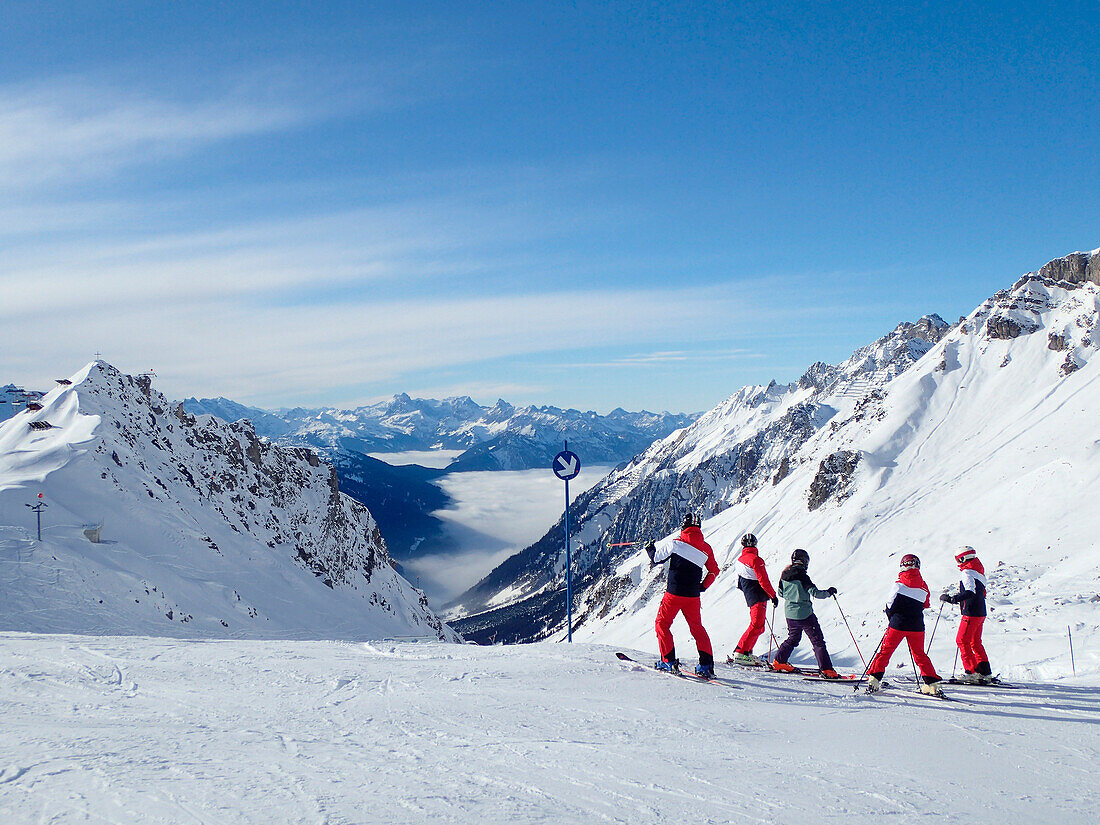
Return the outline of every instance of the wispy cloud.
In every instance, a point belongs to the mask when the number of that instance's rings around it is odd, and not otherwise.
[[[555,365],[562,368],[605,368],[632,367],[647,368],[664,365],[680,365],[692,363],[714,363],[752,359],[757,359],[765,357],[763,353],[749,349],[738,348],[719,351],[701,350],[697,351],[691,350],[662,351],[632,354],[600,361],[588,361]]]
[[[32,84],[0,86],[0,187],[11,190],[99,178],[110,175],[121,169],[187,153],[208,143],[282,129],[305,120],[310,115],[306,108],[275,99],[258,101],[233,92],[200,101],[183,102],[70,78]]]

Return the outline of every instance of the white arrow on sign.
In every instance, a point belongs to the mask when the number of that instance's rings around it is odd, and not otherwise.
[[[571,455],[567,463],[564,456],[559,456],[558,459],[559,469],[557,474],[560,476],[573,475],[576,473],[577,464],[578,460],[576,455]]]

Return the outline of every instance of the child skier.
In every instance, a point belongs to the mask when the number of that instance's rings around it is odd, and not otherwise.
[[[868,692],[876,692],[881,688],[885,670],[893,653],[903,639],[907,642],[912,656],[924,680],[919,691],[930,695],[943,696],[940,684],[941,680],[924,650],[924,619],[923,610],[930,606],[930,590],[919,572],[920,562],[916,555],[907,554],[902,557],[899,575],[888,599],[886,610],[889,620],[889,626],[884,635],[878,653],[868,667]]]
[[[837,591],[835,587],[822,590],[816,587],[809,577],[807,571],[809,556],[805,549],[796,549],[792,554],[791,563],[781,574],[778,591],[785,603],[785,614],[788,630],[788,637],[779,647],[771,666],[780,672],[792,672],[796,670],[788,662],[790,655],[800,642],[804,632],[809,638],[822,676],[835,679],[840,677],[833,668],[818,620],[814,612],[811,597],[822,599],[836,595]]]
[[[688,512],[677,539],[666,539],[655,545],[651,542],[646,549],[653,565],[669,562],[666,590],[657,614],[655,627],[661,659],[656,667],[665,671],[679,672],[671,626],[677,614],[682,612],[696,643],[699,659],[695,672],[705,678],[714,678],[712,643],[701,622],[700,605],[700,593],[708,588],[720,572],[712,550],[704,539],[698,518]]]
[[[750,624],[740,639],[731,661],[738,664],[756,665],[761,661],[752,654],[756,642],[765,629],[766,605],[770,599],[774,608],[778,603],[778,598],[769,580],[763,560],[759,556],[756,537],[751,533],[746,533],[741,540],[743,550],[736,564],[738,575],[738,586],[744,594],[750,613]]]
[[[954,557],[962,574],[958,594],[941,594],[941,601],[953,604],[960,604],[962,617],[956,640],[964,670],[962,681],[974,684],[987,684],[993,681],[992,673],[982,641],[982,632],[986,614],[986,580],[983,566],[972,547],[964,545]]]

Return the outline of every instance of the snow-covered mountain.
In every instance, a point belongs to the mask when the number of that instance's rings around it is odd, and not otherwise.
[[[440,449],[469,451],[454,462],[448,471],[547,468],[565,438],[589,463],[610,464],[629,459],[661,437],[694,421],[695,415],[614,410],[607,415],[549,406],[517,408],[500,399],[491,407],[480,406],[467,396],[441,400],[412,398],[401,393],[384,402],[348,410],[294,408],[271,412],[223,399],[185,399],[183,407],[193,414],[212,414],[229,421],[247,417],[254,422],[257,432],[285,443],[309,444],[332,453],[340,450],[361,453]]]
[[[152,389],[149,377],[129,377],[98,360],[42,397],[40,410],[24,410],[0,426],[0,554],[5,566],[0,586],[0,630],[259,638],[375,638],[387,636],[429,636],[450,641],[458,638],[429,609],[425,598],[394,571],[376,523],[365,507],[339,491],[335,470],[309,448],[286,449],[258,436],[247,421],[228,424],[210,416],[194,417]],[[44,501],[42,541],[36,542],[34,516],[25,506],[38,501]]]
[[[1100,479],[1100,444],[1093,419],[1100,399],[1100,258],[1100,250],[1055,260],[990,298],[951,328],[934,315],[902,326],[836,367],[815,363],[795,385],[744,388],[683,431],[663,440],[580,497],[570,510],[575,539],[575,637],[652,646],[652,621],[663,585],[663,570],[650,568],[640,546],[609,549],[608,544],[657,538],[671,533],[689,510],[705,515],[704,530],[724,571],[735,561],[741,534],[750,530],[759,537],[764,558],[776,577],[796,546],[810,550],[814,580],[839,587],[847,603],[877,642],[882,597],[904,552],[920,553],[926,578],[936,591],[957,580],[951,550],[963,543],[977,547],[990,575],[991,631],[1020,640],[1040,627],[1064,634],[1070,624],[1094,640],[1100,619],[1100,520],[1092,500]],[[488,611],[456,624],[466,633],[496,633],[501,640],[553,637],[563,627],[561,524],[539,542],[506,562],[462,599],[463,610]],[[744,625],[745,607],[734,576],[727,571],[704,597],[720,642],[731,647]],[[834,614],[827,615],[832,635],[848,634]],[[1021,641],[1011,655],[1021,662],[1028,657]]]

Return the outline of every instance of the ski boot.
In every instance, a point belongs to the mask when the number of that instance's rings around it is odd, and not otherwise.
[[[920,692],[927,695],[943,698],[944,694],[940,686],[942,682],[938,679],[933,681],[926,681],[920,685]]]
[[[959,679],[960,683],[973,685],[983,683],[983,679],[982,675],[971,671],[966,671]]]
[[[657,661],[654,666],[657,670],[668,673],[679,675],[680,672],[679,663],[676,659],[668,661],[664,660]]]
[[[712,665],[708,665],[700,664],[695,667],[695,673],[698,677],[709,680],[715,678],[715,673]]]
[[[828,679],[841,679],[840,675],[833,669],[823,669],[820,673],[823,678]]]
[[[759,666],[763,663],[758,658],[748,653],[736,652],[729,660],[730,663],[748,666]]]
[[[774,659],[771,663],[771,668],[777,672],[788,673],[792,673],[796,671],[795,667],[786,662],[781,662]]]
[[[883,678],[883,674],[868,674],[867,679],[868,680],[867,693],[877,693],[887,686],[887,684]]]

